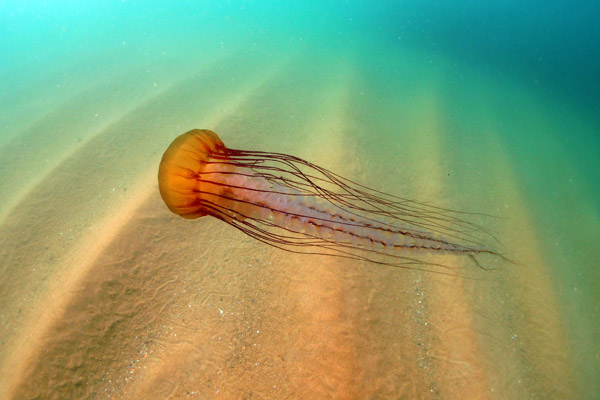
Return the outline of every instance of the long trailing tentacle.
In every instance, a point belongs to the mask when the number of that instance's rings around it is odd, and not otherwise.
[[[281,196],[321,199],[340,211],[331,215],[338,224],[373,230],[414,238],[418,243],[410,246],[394,245],[392,249],[365,246],[362,242],[344,241],[329,239],[287,227],[237,211],[230,210],[215,202],[203,200],[203,206],[210,210],[212,215],[221,219],[259,241],[291,252],[332,255],[402,268],[419,269],[449,275],[457,275],[455,267],[407,256],[409,250],[425,250],[467,255],[479,268],[483,268],[475,256],[489,254],[510,261],[486,244],[486,238],[500,243],[489,231],[465,218],[471,215],[486,215],[456,211],[384,193],[357,183],[297,157],[284,154],[255,151],[244,151],[225,148],[211,153],[206,163],[218,167],[199,174],[203,182],[248,191],[275,193]],[[233,175],[262,180],[273,185],[270,189],[241,186],[222,182],[221,176]],[[268,208],[272,212],[285,213],[285,211],[262,204],[228,196],[229,201],[245,202],[254,207]],[[299,217],[310,218],[313,225],[320,227],[320,216],[299,214]],[[429,247],[417,241],[433,242],[437,247]],[[374,240],[366,235],[363,239]]]
[[[392,220],[471,242],[476,245],[483,245],[471,232],[485,235],[497,241],[493,235],[482,227],[459,217],[461,215],[486,215],[484,214],[462,212],[431,205],[421,202],[387,194],[363,186],[316,165],[294,156],[278,153],[226,149],[224,154],[211,154],[211,158],[219,160],[218,162],[249,170],[249,176],[260,176],[267,180],[275,182],[288,187],[297,189],[306,196],[318,196],[341,208],[353,210],[364,217],[363,213],[385,217]],[[317,176],[304,172],[302,166],[321,175]],[[339,191],[330,190],[324,185],[331,185]]]

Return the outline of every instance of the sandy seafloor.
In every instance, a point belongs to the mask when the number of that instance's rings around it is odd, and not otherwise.
[[[504,74],[404,41],[383,45],[367,34],[344,40],[331,35],[328,42],[281,27],[280,35],[258,29],[245,38],[238,31],[253,28],[226,13],[214,25],[172,28],[173,37],[152,31],[146,19],[108,32],[84,23],[95,12],[61,19],[45,8],[38,20],[50,27],[36,31],[16,27],[21,20],[35,25],[35,12],[17,11],[7,31],[23,42],[0,72],[7,89],[1,96],[0,189],[0,399],[327,399],[589,399],[600,391],[599,275],[598,116],[557,93],[537,87],[517,76]],[[291,153],[374,188],[450,208],[493,215],[468,217],[492,231],[502,243],[501,250],[519,265],[493,261],[494,270],[482,271],[462,257],[442,256],[467,279],[324,257],[286,253],[257,242],[214,218],[187,221],[170,213],[158,195],[156,176],[160,157],[173,138],[191,128],[213,129],[230,148]],[[182,44],[177,40],[196,29],[196,42]],[[40,44],[46,35],[59,43]]]

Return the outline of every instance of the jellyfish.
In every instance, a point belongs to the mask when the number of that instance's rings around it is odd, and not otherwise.
[[[496,238],[482,227],[468,220],[469,213],[450,210],[425,203],[388,194],[365,186],[295,156],[273,152],[237,150],[226,147],[217,134],[209,130],[194,129],[177,137],[163,155],[158,174],[159,189],[162,199],[172,212],[184,218],[191,219],[209,216],[219,219],[257,240],[277,248],[296,253],[319,254],[365,261],[371,263],[455,275],[454,266],[433,261],[423,254],[447,254],[467,257],[481,268],[476,256],[485,254],[504,257],[485,242]]]

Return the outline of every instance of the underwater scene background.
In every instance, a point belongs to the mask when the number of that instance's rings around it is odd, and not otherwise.
[[[600,247],[600,27],[598,2],[436,1],[425,4],[417,1],[222,1],[174,2],[148,1],[8,1],[0,5],[0,399],[332,398],[347,399],[593,399],[600,391]],[[288,253],[268,246],[211,217],[188,221],[169,212],[158,193],[157,173],[162,154],[176,136],[196,127],[216,131],[228,147],[293,154],[377,190],[467,213],[469,219],[493,233],[503,254],[516,263],[485,259],[481,269],[463,257],[423,254],[424,261],[440,256],[461,273],[451,276],[328,257]]]

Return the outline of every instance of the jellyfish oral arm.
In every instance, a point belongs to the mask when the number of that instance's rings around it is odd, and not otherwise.
[[[470,250],[435,236],[431,233],[406,229],[394,229],[385,224],[369,219],[360,218],[356,212],[350,212],[323,199],[312,193],[301,192],[296,189],[284,187],[275,182],[270,183],[261,175],[254,175],[230,173],[222,174],[214,170],[201,175],[211,174],[215,180],[202,179],[203,190],[198,193],[206,207],[210,207],[215,217],[228,221],[232,220],[245,221],[262,221],[291,234],[302,235],[310,242],[318,239],[368,248],[395,248],[420,250],[452,251],[457,252]]]

